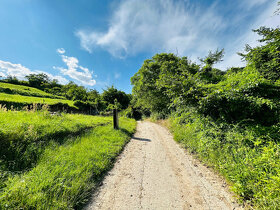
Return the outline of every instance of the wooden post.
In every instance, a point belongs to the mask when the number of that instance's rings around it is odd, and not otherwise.
[[[113,109],[113,123],[114,129],[119,129],[118,114],[117,109]]]

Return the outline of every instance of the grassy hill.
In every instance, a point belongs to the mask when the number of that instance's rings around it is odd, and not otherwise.
[[[12,105],[14,108],[18,108],[20,109],[26,106],[34,104],[46,104],[50,106],[51,107],[55,107],[55,106],[60,104],[64,104],[65,108],[67,108],[67,106],[74,109],[76,108],[74,105],[74,101],[63,99],[58,99],[46,98],[29,96],[17,95],[12,94],[0,93],[0,104],[5,105],[9,108],[11,108]]]
[[[29,109],[33,108],[34,104],[38,104],[38,108],[43,105],[48,105],[51,111],[76,111],[79,109],[74,105],[74,101],[68,100],[63,97],[50,94],[38,89],[22,85],[18,85],[7,83],[0,82],[0,105],[7,107],[9,109],[13,108],[14,109],[22,109],[27,106]]]
[[[56,96],[45,92],[36,88],[31,87],[22,85],[11,84],[9,83],[0,82],[0,92],[10,94],[14,94],[27,96],[31,96],[47,98],[65,99],[64,97],[60,96]]]
[[[120,152],[135,131],[136,121],[132,119],[120,118],[120,130],[113,130],[112,117],[93,116],[84,114],[96,114],[97,108],[92,99],[98,99],[102,110],[106,109],[106,102],[102,101],[98,92],[89,92],[83,87],[71,84],[68,89],[73,91],[77,97],[68,97],[76,100],[68,100],[63,97],[53,95],[32,87],[0,82],[0,209],[80,209],[87,200],[91,192],[98,184],[107,170],[111,168],[115,158]],[[61,111],[72,112],[82,114],[67,114]],[[61,112],[54,113],[48,111],[59,111]],[[92,101],[87,101],[89,97]]]

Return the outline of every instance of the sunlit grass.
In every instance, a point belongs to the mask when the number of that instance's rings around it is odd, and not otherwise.
[[[0,167],[9,168],[9,170],[21,170],[27,167],[33,166],[45,147],[52,140],[62,143],[68,135],[76,135],[85,130],[85,129],[107,124],[111,122],[111,117],[106,117],[92,116],[76,114],[65,114],[53,115],[46,111],[26,112],[28,111],[8,111],[0,110]]]
[[[199,158],[215,168],[223,174],[232,185],[232,190],[239,196],[241,201],[245,201],[256,208],[263,209],[278,209],[280,205],[280,156],[279,131],[279,125],[268,127],[258,125],[256,126],[220,125],[212,123],[203,117],[193,116],[189,115],[189,119],[184,123],[179,122],[183,119],[177,118],[172,118],[172,129],[175,140],[181,143],[191,152],[196,154]]]
[[[51,94],[45,92],[36,88],[26,86],[22,85],[18,85],[14,84],[0,82],[0,92],[4,92],[9,94],[9,91],[11,94],[15,94],[29,96],[43,97],[48,98],[56,98],[63,99],[63,97],[59,96],[55,96]]]
[[[71,107],[75,107],[74,105],[74,101],[63,99],[58,99],[46,98],[29,96],[17,95],[12,94],[0,93],[0,104],[5,104],[5,102],[16,103],[21,103],[26,105],[31,104],[44,104],[53,105],[59,103],[63,103],[67,104]],[[16,107],[17,106],[13,107],[16,108]]]
[[[95,128],[90,132],[80,137],[70,138],[65,144],[61,145],[53,141],[51,145],[45,150],[43,155],[36,167],[22,175],[18,175],[10,179],[0,195],[0,208],[13,209],[13,208],[34,209],[70,209],[80,207],[86,200],[90,193],[91,189],[95,187],[102,174],[111,167],[114,159],[120,152],[134,131],[137,123],[131,119],[120,119],[121,130],[113,130],[112,125],[100,126]]]

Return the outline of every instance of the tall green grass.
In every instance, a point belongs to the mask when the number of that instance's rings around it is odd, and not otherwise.
[[[280,150],[279,125],[268,127],[258,125],[242,124],[236,125],[222,124],[218,124],[204,117],[190,113],[185,113],[185,115],[180,117],[173,117],[171,120],[171,125],[175,140],[181,143],[191,152],[196,154],[199,158],[219,171],[232,183],[232,189],[239,197],[241,201],[245,201],[257,209],[279,209],[280,203]]]
[[[65,144],[61,145],[54,141],[45,151],[37,166],[25,173],[11,178],[7,181],[7,185],[0,193],[0,209],[53,209],[67,209],[80,208],[86,201],[89,197],[91,190],[96,187],[97,182],[107,170],[112,166],[114,158],[118,155],[135,130],[136,122],[131,119],[120,119],[121,130],[113,130],[112,125],[100,126],[95,128],[90,132],[80,137],[70,138]]]
[[[53,95],[45,92],[36,88],[26,86],[22,85],[18,85],[14,84],[0,82],[0,92],[6,93],[9,94],[15,94],[27,96],[32,96],[39,97],[50,98],[65,99],[64,97],[58,96]]]
[[[18,108],[16,107],[18,106],[22,107],[31,104],[41,104],[54,105],[59,103],[66,104],[71,107],[76,108],[74,105],[74,101],[63,99],[58,99],[46,98],[29,96],[17,95],[2,93],[0,93],[0,104],[4,105],[7,104],[12,104],[12,106],[14,102],[14,108]]]
[[[0,169],[3,168],[14,171],[18,171],[29,167],[33,167],[46,145],[52,140],[62,144],[69,135],[76,135],[88,128],[92,128],[101,125],[109,124],[112,120],[108,117],[91,116],[76,114],[65,114],[53,115],[46,111],[37,111],[33,112],[21,111],[6,111],[3,108],[0,112]]]

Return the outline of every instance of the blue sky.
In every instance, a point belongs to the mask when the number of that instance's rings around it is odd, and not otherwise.
[[[198,62],[197,58],[206,56],[209,50],[225,48],[224,61],[216,66],[224,70],[230,66],[244,66],[236,52],[242,51],[246,43],[255,46],[259,37],[251,31],[261,26],[277,27],[280,22],[280,15],[276,16],[273,14],[277,7],[277,0],[101,0],[0,0],[0,76],[15,75],[22,80],[26,74],[43,72],[65,84],[70,81],[100,91],[108,86],[112,85],[128,93],[131,92],[130,77],[136,73],[145,59],[152,57],[156,53],[169,52],[188,57],[194,61]]]

